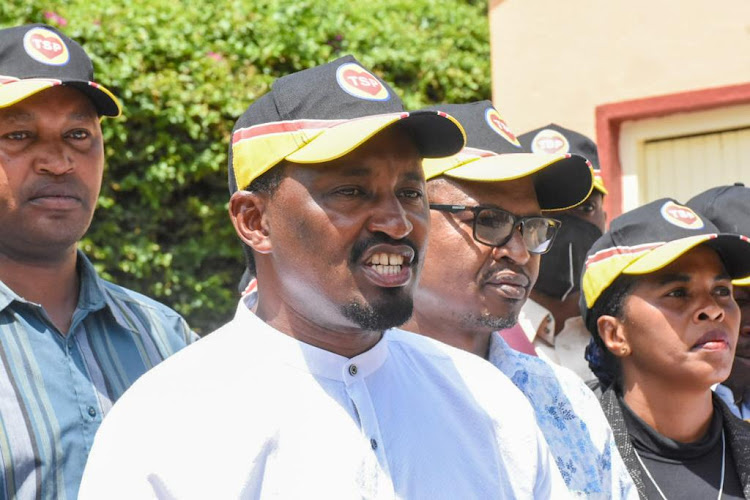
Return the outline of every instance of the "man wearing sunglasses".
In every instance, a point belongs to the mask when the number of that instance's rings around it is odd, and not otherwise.
[[[404,328],[439,340],[483,357],[505,373],[526,396],[534,409],[538,423],[571,492],[590,498],[637,498],[637,494],[614,443],[611,430],[594,395],[573,372],[511,349],[497,331],[514,325],[538,275],[540,256],[550,249],[561,223],[552,217],[542,216],[542,211],[567,209],[582,202],[592,190],[592,170],[586,159],[576,155],[551,155],[524,153],[515,136],[489,100],[469,104],[437,106],[437,109],[457,118],[467,133],[467,147],[450,158],[423,161],[431,212],[430,242],[425,257],[422,277],[414,298],[414,314]]]

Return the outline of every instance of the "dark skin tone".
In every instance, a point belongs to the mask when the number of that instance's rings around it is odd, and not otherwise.
[[[622,319],[604,315],[597,319],[599,334],[607,347],[621,361],[623,378],[622,386],[624,399],[634,412],[659,433],[681,442],[693,442],[705,435],[713,414],[711,385],[722,381],[729,375],[736,345],[740,319],[739,308],[733,299],[731,282],[717,253],[709,247],[699,245],[663,269],[640,277],[632,292],[625,300]]]
[[[41,305],[52,322],[63,336],[69,330],[79,294],[79,284],[76,269],[76,245],[90,225],[101,183],[104,157],[99,118],[92,103],[81,93],[74,89],[60,86],[43,91],[12,106],[0,109],[0,232],[0,280],[21,297]]]
[[[566,320],[580,315],[579,303],[580,291],[570,293],[563,301],[555,297],[551,297],[537,290],[532,290],[530,297],[549,311],[555,319],[555,334],[560,333]],[[595,189],[584,202],[573,208],[564,211],[546,212],[549,216],[553,217],[557,214],[565,214],[577,217],[598,227],[603,233],[606,229],[606,212],[603,205],[603,194]]]
[[[383,333],[383,328],[365,328],[342,311],[345,306],[353,304],[366,308],[383,306],[386,311],[411,298],[420,269],[419,261],[426,245],[429,218],[421,158],[411,138],[398,127],[391,127],[380,133],[357,149],[341,158],[323,164],[309,165],[285,164],[285,177],[274,195],[241,191],[232,196],[229,209],[237,233],[254,251],[259,285],[257,315],[273,327],[301,341],[347,357],[352,357],[368,350],[379,341]],[[374,264],[381,254],[401,260],[401,265]]]
[[[732,370],[730,377],[723,383],[732,390],[736,400],[738,401],[745,397],[745,392],[750,390],[750,286],[734,286],[734,298],[740,308],[741,314],[740,332]]]
[[[516,322],[518,315],[538,274],[539,266],[539,255],[530,254],[523,242],[520,231],[516,231],[510,241],[500,247],[487,246],[474,240],[472,234],[472,212],[453,214],[432,210],[431,215],[430,243],[425,260],[422,279],[416,294],[414,315],[404,328],[425,335],[486,358],[488,353],[490,334],[505,325],[510,326]],[[460,181],[441,177],[427,182],[431,204],[491,205],[522,216],[539,215],[540,211],[531,177],[511,181],[490,183]]]

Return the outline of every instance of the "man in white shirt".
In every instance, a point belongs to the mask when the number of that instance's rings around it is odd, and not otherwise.
[[[607,191],[601,175],[596,144],[585,135],[552,123],[542,127],[522,134],[517,138],[526,151],[537,154],[574,154],[582,156],[590,161],[594,170],[593,189],[585,200],[578,205],[564,210],[555,210],[549,214],[562,222],[562,227],[551,250],[541,258],[538,279],[519,315],[518,325],[532,344],[536,355],[547,361],[569,368],[585,381],[596,380],[584,356],[586,348],[591,340],[591,336],[583,323],[579,310],[580,280],[586,253],[593,243],[602,235],[606,228],[606,212],[603,206],[603,201]]]
[[[524,397],[503,374],[478,358],[435,341],[394,329],[411,315],[413,294],[427,240],[429,216],[421,158],[452,155],[464,146],[463,130],[453,118],[438,112],[405,112],[399,99],[388,86],[348,56],[325,65],[283,77],[242,115],[234,128],[230,162],[230,216],[240,239],[248,247],[249,269],[257,278],[257,292],[243,298],[232,321],[139,381],[117,404],[97,435],[83,478],[80,499],[131,498],[558,498],[568,493]]]
[[[486,359],[512,380],[528,399],[535,411],[535,416],[567,485],[574,495],[591,499],[637,498],[637,493],[618,452],[609,426],[595,396],[575,374],[568,370],[512,349],[496,331],[513,326],[537,278],[540,256],[551,248],[560,223],[541,211],[570,208],[584,200],[592,189],[592,173],[587,160],[577,155],[524,153],[515,136],[489,100],[467,104],[439,106],[435,108],[457,118],[467,133],[467,146],[455,157],[424,160],[432,220],[429,245],[422,277],[415,295],[414,315],[404,328],[466,350]]]

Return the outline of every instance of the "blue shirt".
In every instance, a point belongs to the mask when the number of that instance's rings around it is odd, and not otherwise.
[[[611,429],[595,395],[576,374],[566,368],[549,363],[539,358],[521,353],[509,347],[498,333],[494,333],[490,338],[489,361],[511,379],[531,403],[541,430],[569,489],[575,495],[591,499],[603,499],[638,498],[637,491],[617,449]]]
[[[714,390],[715,394],[720,397],[734,415],[741,419],[750,421],[750,389],[746,389],[744,398],[740,402],[736,402],[733,391],[728,387],[722,384],[717,384]]]
[[[140,375],[197,338],[179,314],[165,306],[144,296],[100,279],[86,256],[78,252],[80,292],[68,334],[63,336],[50,320],[42,307],[23,299],[0,281],[0,462],[3,472],[0,476],[0,498],[76,499],[84,467],[98,427],[112,405]]]

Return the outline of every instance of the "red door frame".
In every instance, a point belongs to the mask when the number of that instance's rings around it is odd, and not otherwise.
[[[610,219],[622,214],[622,167],[619,155],[620,127],[624,121],[658,117],[681,112],[689,112],[750,103],[750,83],[698,90],[605,104],[595,107],[597,146],[602,176],[609,193],[603,201]]]

